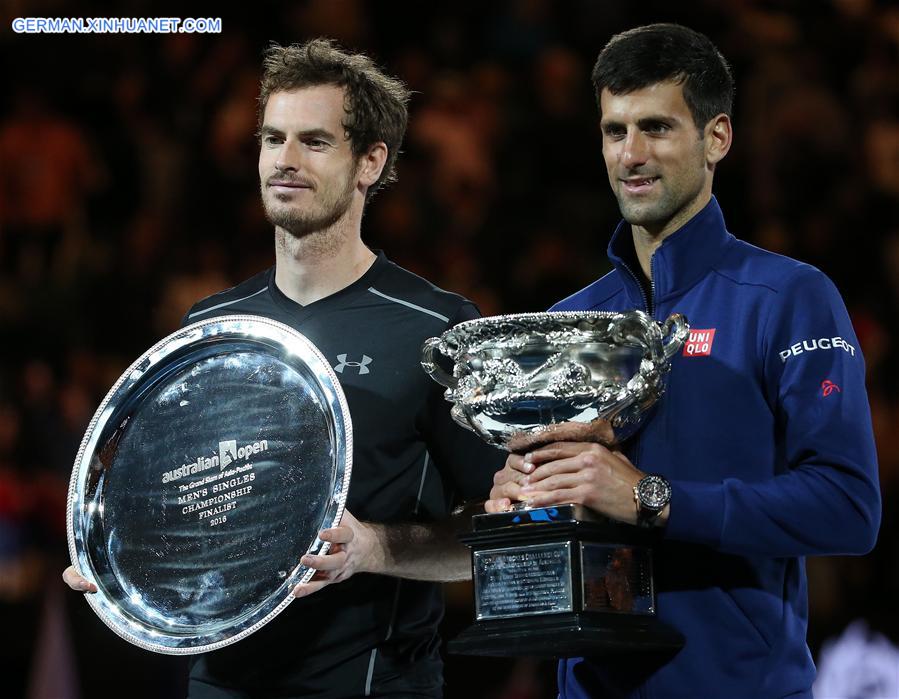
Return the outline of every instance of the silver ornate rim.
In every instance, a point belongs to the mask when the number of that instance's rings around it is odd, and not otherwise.
[[[487,327],[512,322],[539,320],[543,321],[550,319],[564,321],[607,320],[622,317],[627,314],[613,311],[545,311],[543,312],[531,312],[490,316],[472,319],[458,323],[451,330],[478,325]],[[638,313],[643,311],[632,311]]]
[[[289,350],[311,369],[321,391],[331,399],[330,404],[340,406],[334,413],[335,460],[336,470],[330,501],[320,529],[337,526],[345,509],[352,468],[353,434],[349,409],[337,376],[317,347],[303,335],[287,325],[264,317],[251,315],[230,315],[200,321],[185,327],[159,341],[132,363],[111,388],[94,414],[85,433],[75,460],[68,491],[66,517],[69,554],[75,570],[90,581],[97,583],[89,553],[84,545],[85,533],[75,515],[85,507],[83,484],[100,435],[121,399],[136,386],[144,375],[171,353],[193,343],[213,337],[220,339],[229,335],[243,339],[261,338]],[[292,589],[298,584],[308,582],[316,571],[298,564],[273,594],[236,625],[234,634],[223,639],[194,636],[171,637],[122,613],[100,585],[96,593],[84,595],[89,604],[102,621],[124,640],[144,649],[164,654],[183,655],[204,653],[232,644],[253,633],[271,621],[293,601]],[[308,548],[308,553],[326,554],[330,545],[317,538]]]
[[[615,322],[634,322],[640,325],[644,332],[661,335],[653,320],[642,311],[635,310],[627,313],[600,311],[577,312],[573,311],[534,312],[484,317],[461,322],[441,335],[439,339],[441,351],[449,356],[453,356],[453,349],[472,350],[472,343],[477,347],[488,347],[503,336],[506,341],[516,336],[519,329],[527,334],[526,343],[546,342],[550,344],[569,344],[572,336],[590,336],[598,333],[602,335],[617,327]]]

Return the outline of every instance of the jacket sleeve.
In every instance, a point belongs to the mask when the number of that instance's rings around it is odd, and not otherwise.
[[[720,483],[674,482],[666,538],[706,544],[726,553],[769,556],[860,554],[870,551],[876,542],[881,513],[876,454],[866,389],[864,361],[845,306],[831,280],[812,267],[804,267],[787,281],[771,304],[758,349],[761,356],[758,377],[774,415],[777,462],[771,466],[772,478],[753,483],[731,477]]]

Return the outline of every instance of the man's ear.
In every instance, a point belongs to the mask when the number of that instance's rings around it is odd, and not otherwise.
[[[377,142],[370,147],[367,152],[361,155],[359,159],[359,168],[358,172],[359,184],[368,187],[374,184],[380,177],[386,164],[388,156],[388,150],[386,144],[382,142]]]
[[[712,168],[725,157],[729,150],[732,143],[733,135],[731,120],[727,115],[722,113],[710,120],[705,129],[706,160]]]

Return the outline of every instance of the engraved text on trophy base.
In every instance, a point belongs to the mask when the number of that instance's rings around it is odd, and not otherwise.
[[[476,618],[480,620],[571,611],[573,603],[571,577],[571,542],[562,542],[478,551],[474,552],[474,581],[476,600]]]

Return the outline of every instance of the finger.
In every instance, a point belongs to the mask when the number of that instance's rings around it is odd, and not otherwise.
[[[583,453],[571,457],[555,460],[540,466],[528,477],[527,482],[522,485],[523,489],[535,489],[535,485],[540,489],[546,489],[542,482],[553,476],[566,473],[588,473],[601,463],[601,458],[593,453]]]
[[[345,566],[347,561],[347,552],[340,551],[335,553],[330,553],[327,555],[313,555],[309,554],[305,555],[301,558],[301,565],[321,571],[331,571],[339,569]]]
[[[494,473],[493,479],[494,485],[503,485],[510,482],[514,482],[516,478],[516,472],[513,470],[508,468],[504,468]]]
[[[485,511],[488,513],[494,513],[503,512],[511,508],[511,500],[507,498],[501,498],[497,499],[493,499],[485,501]]]
[[[581,492],[579,489],[557,489],[548,491],[541,491],[534,493],[529,497],[528,502],[529,507],[536,508],[568,503],[583,504]]]
[[[601,455],[609,453],[608,449],[602,445],[596,443],[584,442],[557,442],[539,448],[527,455],[530,462],[537,466],[553,461],[574,457],[580,454],[587,453],[595,453]]]
[[[527,496],[530,500],[537,493],[547,492],[562,489],[568,489],[580,486],[591,480],[585,478],[583,473],[576,472],[574,473],[558,473],[542,480],[537,483],[526,486],[522,488],[522,494]]]
[[[337,527],[322,530],[319,535],[319,539],[335,544],[346,544],[352,542],[355,536],[354,530],[348,526],[341,525]]]
[[[63,573],[63,579],[71,589],[82,592],[96,593],[98,588],[92,583],[77,573],[73,566],[69,566]]]
[[[534,470],[533,464],[529,458],[531,454],[526,454],[522,455],[518,454],[510,454],[507,458],[506,465],[506,469],[516,472],[527,474]]]
[[[332,583],[329,579],[325,581],[318,581],[299,584],[293,589],[293,594],[295,598],[300,598],[308,596],[327,586],[327,585]]]
[[[497,500],[506,499],[513,501],[520,499],[521,491],[521,486],[515,483],[508,483],[501,486],[494,486],[491,490],[489,496],[490,500]]]
[[[319,553],[315,554],[307,554],[302,557],[300,563],[308,567],[317,568],[320,566],[312,564],[317,563],[327,565],[327,561],[332,560],[335,555],[343,553],[345,555],[347,555],[343,544],[333,544],[324,552],[321,548]]]

